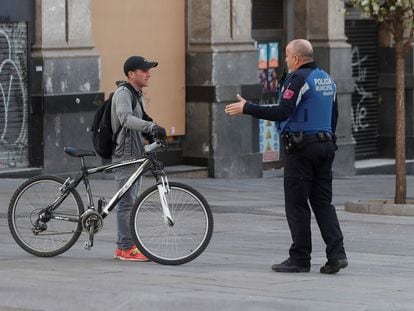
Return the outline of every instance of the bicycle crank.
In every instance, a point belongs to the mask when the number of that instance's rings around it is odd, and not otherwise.
[[[89,209],[83,213],[81,217],[81,222],[82,226],[85,231],[90,232],[91,230],[89,229],[93,228],[92,232],[94,233],[98,233],[103,227],[103,219],[101,215],[93,209]]]

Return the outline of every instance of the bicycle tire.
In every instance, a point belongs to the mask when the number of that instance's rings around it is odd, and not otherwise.
[[[33,255],[41,257],[52,257],[63,253],[73,246],[78,239],[82,232],[81,221],[76,222],[52,219],[46,222],[47,229],[37,234],[33,232],[34,226],[34,222],[38,219],[39,211],[47,206],[61,194],[60,187],[64,184],[65,180],[55,176],[49,176],[45,175],[35,177],[28,180],[18,187],[11,199],[8,210],[8,220],[9,228],[14,239],[21,248]],[[79,218],[84,211],[83,203],[79,194],[75,189],[71,189],[68,195],[62,203],[54,212],[55,216]]]
[[[170,182],[170,192],[166,195],[171,214],[174,221],[174,225],[170,226],[164,222],[162,209],[157,186],[155,185],[149,188],[140,195],[131,213],[131,234],[139,250],[147,257],[151,260],[157,263],[167,265],[178,265],[190,262],[199,256],[205,249],[208,245],[211,239],[214,226],[213,216],[209,205],[203,196],[193,188],[187,185],[175,182]]]

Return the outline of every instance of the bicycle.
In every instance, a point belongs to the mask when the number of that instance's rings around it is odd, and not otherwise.
[[[42,175],[27,180],[16,190],[11,199],[8,210],[8,223],[12,236],[19,246],[29,253],[41,257],[50,257],[62,254],[75,244],[83,231],[87,232],[89,238],[85,243],[85,248],[90,250],[94,243],[94,236],[103,228],[104,220],[135,181],[149,171],[155,179],[155,184],[146,189],[138,198],[131,212],[130,221],[131,235],[138,249],[151,260],[157,263],[167,265],[178,265],[187,263],[198,257],[206,248],[212,236],[214,224],[212,212],[205,198],[192,187],[178,182],[169,182],[162,163],[156,159],[156,152],[167,149],[167,141],[158,140],[147,146],[143,156],[135,159],[89,168],[85,164],[85,157],[96,155],[94,151],[84,150],[73,147],[65,147],[64,152],[70,156],[80,158],[81,166],[80,171],[75,178],[69,177],[65,180],[59,177],[50,175]],[[99,199],[97,207],[95,207],[89,180],[90,175],[133,164],[140,165],[125,184],[107,203],[104,197]],[[83,181],[85,187],[88,204],[85,211],[82,199],[76,188]]]

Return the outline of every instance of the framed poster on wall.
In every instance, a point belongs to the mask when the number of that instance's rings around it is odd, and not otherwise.
[[[260,105],[276,105],[277,101],[277,88],[278,84],[277,69],[279,66],[279,42],[268,42],[266,43],[262,43],[258,45],[258,81],[262,87],[261,90]],[[259,143],[260,151],[263,156],[263,162],[270,162],[279,160],[280,147],[279,136],[276,131],[275,122],[264,120],[259,120]]]

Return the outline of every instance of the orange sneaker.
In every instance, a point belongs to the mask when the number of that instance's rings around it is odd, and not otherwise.
[[[115,258],[126,261],[133,261],[146,262],[151,261],[139,251],[135,245],[129,249],[125,250],[117,248],[114,256]]]

